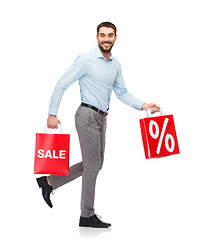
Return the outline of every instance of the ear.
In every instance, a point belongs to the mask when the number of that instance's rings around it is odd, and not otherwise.
[[[96,39],[98,42],[98,35],[96,35]]]
[[[117,39],[117,34],[115,37],[115,43]]]

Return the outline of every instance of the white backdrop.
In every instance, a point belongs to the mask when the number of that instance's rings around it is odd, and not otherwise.
[[[11,1],[0,2],[1,42],[0,46],[1,112],[1,188],[0,209],[3,222],[0,234],[6,239],[20,238],[27,239],[125,239],[129,237],[141,239],[221,239],[222,209],[221,186],[222,182],[221,143],[221,93],[222,61],[221,2],[214,0],[208,1],[188,0],[184,1],[168,0],[147,1],[143,0],[132,1],[48,0],[29,1],[27,0]],[[42,131],[46,123],[49,101],[55,84],[80,53],[87,51],[96,46],[96,26],[103,21],[110,21],[116,24],[118,39],[111,53],[121,62],[127,88],[133,95],[142,100],[159,104],[166,112],[174,115],[181,154],[159,159],[145,160],[139,126],[139,119],[145,117],[145,112],[140,112],[121,103],[113,94],[108,118],[107,141],[104,167],[98,178],[96,196],[96,213],[114,226],[109,230],[79,229],[78,224],[80,209],[81,178],[57,190],[52,200],[54,206],[51,210],[43,201],[33,173],[35,133]],[[61,103],[58,116],[62,123],[64,132],[71,134],[71,165],[81,160],[78,140],[74,125],[74,114],[80,103],[79,85],[75,83],[66,92]]]

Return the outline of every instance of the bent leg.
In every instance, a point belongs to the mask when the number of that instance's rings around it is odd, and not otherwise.
[[[53,188],[54,189],[56,189],[67,183],[68,183],[81,176],[83,172],[82,163],[83,162],[80,162],[74,165],[69,168],[69,174],[67,175],[51,175],[47,177],[49,181]]]

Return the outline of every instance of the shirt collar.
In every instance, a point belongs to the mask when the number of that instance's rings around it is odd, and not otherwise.
[[[96,54],[98,58],[102,58],[105,59],[100,50],[99,46],[97,44],[96,50]],[[111,52],[108,60],[112,60],[113,58],[112,54]]]

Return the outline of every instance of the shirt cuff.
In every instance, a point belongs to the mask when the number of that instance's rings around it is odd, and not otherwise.
[[[136,107],[138,110],[143,111],[142,107],[144,103],[143,101],[138,100],[137,106],[139,107]]]
[[[52,115],[57,116],[57,114],[58,108],[55,106],[50,106],[49,109],[48,114]]]

